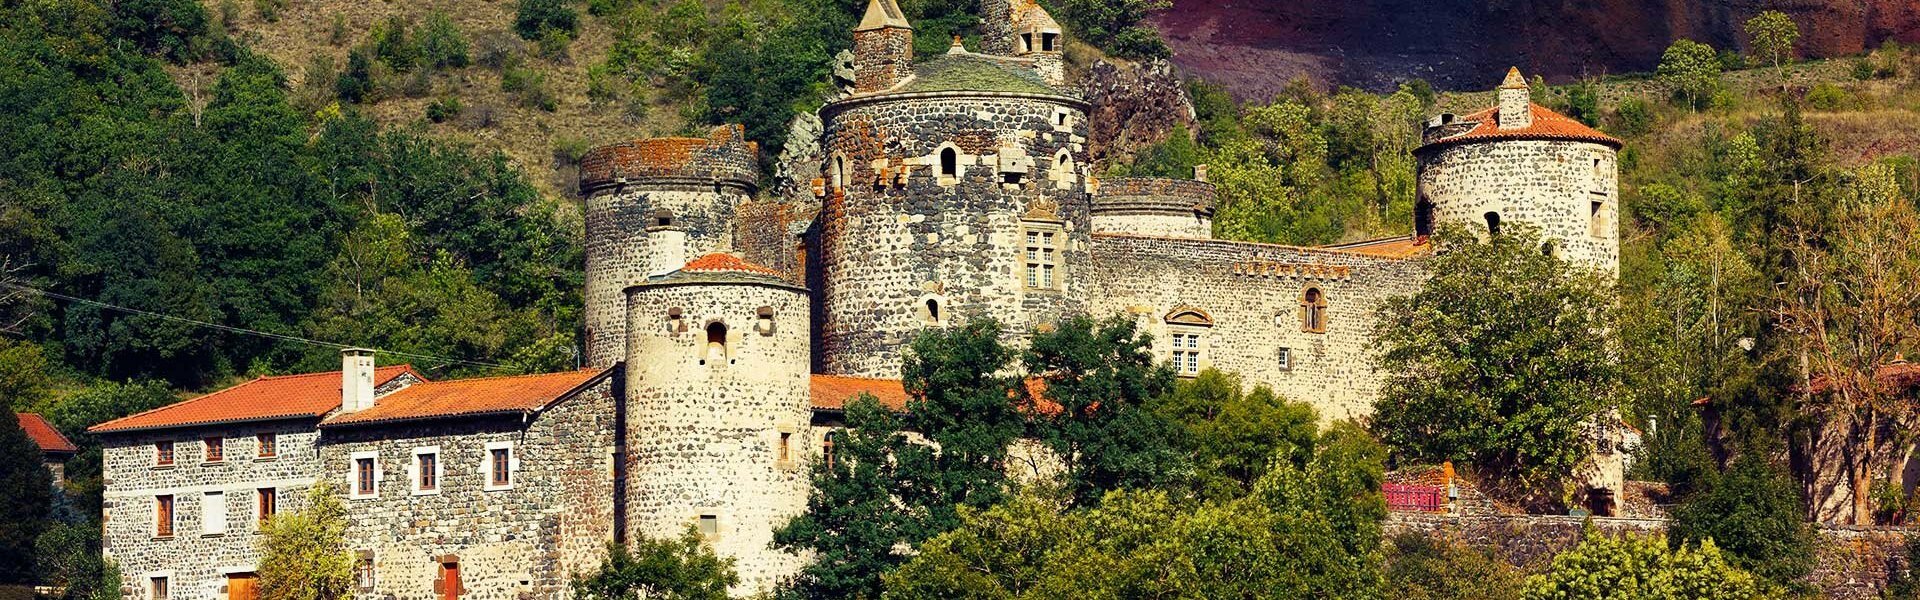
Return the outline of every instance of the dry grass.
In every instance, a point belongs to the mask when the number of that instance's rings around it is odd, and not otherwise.
[[[367,115],[388,127],[419,124],[436,137],[470,143],[480,149],[503,151],[547,196],[567,197],[571,169],[556,169],[553,151],[557,140],[580,141],[593,145],[678,132],[685,127],[679,106],[657,106],[641,119],[628,118],[619,106],[593,106],[587,98],[587,67],[605,57],[615,35],[606,22],[581,11],[578,38],[567,48],[570,60],[552,61],[529,55],[524,64],[543,73],[558,102],[555,112],[520,106],[501,89],[500,72],[477,65],[432,76],[431,92],[413,99],[394,92],[363,109]],[[294,0],[280,11],[278,22],[264,22],[249,3],[243,3],[237,28],[254,50],[272,58],[285,68],[294,89],[299,89],[312,56],[329,56],[342,71],[352,46],[364,42],[374,24],[397,14],[417,25],[433,10],[445,11],[475,48],[469,53],[476,56],[484,32],[502,32],[510,38],[516,4],[513,0],[468,0],[413,3],[388,0]],[[452,119],[435,125],[424,118],[426,105],[444,97],[457,97],[468,112],[493,110],[492,126],[476,127],[473,119]],[[192,88],[195,75],[212,82],[193,68],[174,70],[183,88]],[[338,45],[331,40],[336,17],[344,19],[346,38]],[[220,12],[216,0],[205,0],[211,15]]]

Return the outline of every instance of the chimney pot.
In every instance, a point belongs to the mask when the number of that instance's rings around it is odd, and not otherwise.
[[[373,407],[374,401],[374,350],[363,348],[348,348],[341,351],[342,361],[342,375],[341,390],[342,396],[341,411],[346,414]]]

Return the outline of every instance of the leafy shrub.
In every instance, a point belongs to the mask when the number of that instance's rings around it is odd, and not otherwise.
[[[479,129],[490,128],[498,124],[498,109],[491,105],[479,105],[462,111],[460,126],[467,129]]]
[[[1434,600],[1454,598],[1471,598],[1485,600],[1518,600],[1523,577],[1518,569],[1486,551],[1469,547],[1456,541],[1431,538],[1419,533],[1407,532],[1390,538],[1386,553],[1385,572],[1389,589],[1395,590],[1395,597],[1410,600]]]
[[[1748,600],[1767,597],[1760,582],[1752,575],[1729,563],[1712,541],[1671,549],[1658,537],[1633,535],[1614,537],[1590,531],[1578,546],[1554,557],[1549,572],[1527,578],[1522,597],[1528,600],[1544,600],[1574,598],[1632,598],[1642,600]]]
[[[286,7],[287,0],[254,0],[255,11],[264,22],[278,22],[280,11]]]
[[[117,38],[130,41],[142,50],[178,63],[185,62],[197,56],[193,48],[196,39],[201,39],[209,34],[209,18],[199,0],[124,0],[112,4],[113,35]]]
[[[1796,484],[1790,476],[1774,467],[1760,452],[1744,454],[1723,474],[1705,489],[1690,496],[1673,512],[1674,519],[1669,534],[1676,545],[1711,540],[1724,551],[1734,565],[1782,585],[1794,585],[1813,569],[1813,534],[1803,517],[1805,513]]]
[[[1805,99],[1808,105],[1818,110],[1831,111],[1838,110],[1850,106],[1853,102],[1852,95],[1846,90],[1834,84],[1822,82],[1807,92]]]
[[[1623,100],[1616,109],[1613,116],[1613,128],[1622,135],[1633,136],[1643,135],[1651,130],[1656,119],[1653,107],[1651,103],[1641,98],[1636,97]]]
[[[1600,118],[1598,86],[1591,80],[1582,80],[1581,82],[1568,88],[1566,100],[1567,116],[1574,118],[1590,126],[1599,126]]]
[[[1849,70],[1850,74],[1854,79],[1863,81],[1873,79],[1876,74],[1876,68],[1873,62],[1867,57],[1860,57],[1851,61]]]
[[[315,53],[309,60],[299,87],[295,92],[294,104],[303,112],[310,115],[315,113],[338,99],[337,83],[339,76],[334,59],[326,53]]]
[[[537,108],[550,112],[557,109],[557,98],[549,87],[545,74],[537,70],[523,67],[507,69],[502,76],[502,90],[514,95],[522,107]]]
[[[426,70],[420,69],[404,75],[400,81],[399,87],[401,94],[409,98],[420,98],[429,95],[433,90],[431,74]]]
[[[566,0],[520,0],[516,10],[514,30],[525,40],[536,40],[545,34],[545,30],[552,29],[571,35],[577,29],[577,14]]]
[[[347,24],[344,14],[335,14],[333,18],[330,30],[329,39],[330,43],[336,47],[346,42],[347,37]]]
[[[432,69],[442,69],[466,67],[469,63],[469,44],[464,35],[445,12],[437,10],[429,14],[418,32],[417,39],[418,51],[422,64]]]
[[[441,123],[458,116],[462,113],[464,108],[460,100],[456,97],[447,97],[431,103],[425,108],[425,114],[429,121],[436,123]]]
[[[349,53],[346,70],[337,77],[335,89],[337,96],[342,100],[352,103],[358,103],[369,98],[374,90],[372,61],[363,49],[355,49]]]
[[[239,24],[239,18],[241,9],[238,0],[221,0],[218,5],[219,25],[226,30],[231,31],[237,28]]]
[[[543,29],[535,43],[536,52],[543,58],[563,64],[569,61],[567,49],[572,40],[570,34],[555,28]]]
[[[410,70],[419,63],[419,49],[408,37],[407,30],[408,22],[400,15],[393,15],[375,25],[370,34],[370,42],[376,56],[390,67],[400,71]]]
[[[484,67],[498,70],[518,66],[521,59],[520,54],[524,44],[518,39],[504,31],[486,31],[476,36],[475,59],[478,64]]]

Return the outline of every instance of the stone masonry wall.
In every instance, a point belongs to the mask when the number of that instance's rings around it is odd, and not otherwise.
[[[1528,222],[1539,228],[1542,236],[1553,243],[1558,255],[1571,261],[1587,263],[1611,274],[1618,271],[1618,208],[1616,152],[1609,146],[1587,142],[1504,140],[1491,142],[1461,143],[1428,148],[1419,153],[1418,194],[1433,203],[1436,222],[1462,222],[1485,232],[1487,212],[1498,212],[1502,223]]]
[[[1085,308],[1088,291],[1089,199],[1086,190],[1084,114],[1076,100],[1058,97],[941,93],[843,101],[822,109],[827,122],[825,146],[830,162],[842,158],[848,168],[845,187],[829,191],[819,218],[820,369],[828,373],[897,379],[901,350],[923,328],[978,317],[994,317],[1015,335]],[[1057,232],[1057,285],[1052,289],[1026,288],[1023,229],[1049,226]],[[940,175],[942,149],[953,149],[958,171],[951,178]],[[941,308],[937,321],[926,313],[929,299]]]
[[[773,268],[783,273],[788,281],[799,284],[804,281],[802,250],[802,237],[820,207],[817,203],[781,201],[751,201],[740,204],[736,209],[736,223],[733,247],[749,262]]]
[[[1092,224],[1094,233],[1114,233],[1150,236],[1208,239],[1212,237],[1212,207],[1216,192],[1212,184],[1200,181],[1142,177],[1101,179],[1092,210]]]
[[[741,581],[734,594],[762,592],[803,566],[800,557],[770,548],[773,529],[804,510],[808,487],[806,457],[812,456],[808,298],[803,289],[779,284],[733,283],[673,283],[637,286],[629,290],[631,353],[627,359],[629,510],[633,534],[674,539],[709,515],[715,528],[707,538],[719,554],[735,558]],[[726,326],[724,349],[711,348],[707,326],[714,322]],[[771,319],[761,320],[758,308],[771,308]],[[782,436],[787,440],[785,461],[780,458]],[[670,316],[674,308],[681,312],[678,322]]]
[[[1093,236],[1092,311],[1096,316],[1122,312],[1136,316],[1154,337],[1155,350],[1165,359],[1172,351],[1166,318],[1176,307],[1194,307],[1210,315],[1214,325],[1203,329],[1200,366],[1240,373],[1247,385],[1267,384],[1287,398],[1312,403],[1326,420],[1343,419],[1369,414],[1382,377],[1371,366],[1368,346],[1373,311],[1387,297],[1412,293],[1425,276],[1419,261],[1373,257],[1354,253],[1254,243],[1099,234]],[[1324,334],[1302,330],[1301,298],[1309,286],[1319,288],[1326,298],[1327,322]],[[1287,349],[1288,365],[1281,364],[1281,349]]]
[[[523,423],[519,415],[327,429],[321,452],[327,477],[339,483],[344,494],[351,489],[355,453],[377,452],[379,478],[376,498],[346,498],[349,515],[348,545],[352,551],[371,551],[375,564],[375,588],[355,593],[364,600],[433,600],[442,557],[453,555],[460,564],[462,600],[569,599],[569,577],[599,567],[606,543],[613,539],[613,457],[614,415],[612,379],[604,377],[594,386],[560,402]],[[489,443],[509,443],[516,464],[510,489],[486,490],[487,474],[483,470]],[[440,477],[437,493],[416,492],[415,451],[427,448],[437,449]]]
[[[882,27],[874,29],[853,32],[854,42],[854,92],[859,93],[870,93],[885,90],[911,75],[913,50],[912,30],[898,27]]]
[[[668,211],[674,231],[684,232],[686,260],[733,247],[736,218],[735,207],[751,199],[752,187],[743,185],[643,180],[625,186],[597,191],[587,197],[585,219],[587,233],[585,251],[584,321],[586,326],[587,365],[607,368],[622,358],[625,350],[625,287],[644,281],[651,271],[652,248],[648,241],[651,229],[659,231],[656,211]]]
[[[104,440],[103,467],[107,487],[103,505],[103,554],[118,563],[123,579],[122,596],[131,600],[147,600],[150,596],[150,577],[168,576],[172,598],[184,600],[224,599],[226,574],[256,571],[258,564],[257,491],[268,487],[277,491],[277,511],[294,511],[303,506],[307,490],[320,472],[315,445],[317,434],[310,419],[204,428],[189,428],[110,435]],[[208,492],[222,492],[226,508],[226,533],[203,536],[202,517]],[[174,496],[174,535],[168,538],[155,537],[157,495]],[[204,436],[223,436],[224,460],[215,464],[204,462]],[[175,466],[155,467],[155,441],[174,442]],[[257,458],[257,433],[275,433],[276,457]]]

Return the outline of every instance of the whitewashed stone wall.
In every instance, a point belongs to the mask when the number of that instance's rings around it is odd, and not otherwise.
[[[808,487],[807,459],[815,454],[809,379],[808,298],[804,290],[769,277],[760,282],[655,283],[630,288],[628,383],[629,512],[634,533],[657,538],[676,538],[707,514],[715,518],[717,529],[707,539],[719,554],[735,558],[741,581],[735,595],[763,592],[804,565],[801,557],[770,548],[773,530],[804,510]],[[726,325],[724,352],[709,348],[707,327],[712,322]],[[779,458],[782,434],[787,434],[787,461]],[[677,308],[686,327],[681,331],[669,313]],[[757,314],[761,306],[771,309],[771,320],[762,321]],[[718,273],[716,277],[764,277]]]
[[[1084,106],[1067,97],[982,93],[942,92],[853,98],[823,108],[830,176],[846,185],[828,191],[819,218],[819,252],[808,274],[820,296],[819,346],[822,372],[868,377],[899,378],[902,349],[930,322],[923,313],[927,299],[939,300],[943,322],[979,317],[994,317],[1014,333],[1084,310],[1090,288],[1086,277],[1090,224],[1086,175]],[[1030,290],[1024,285],[1023,222],[1055,222],[1059,230],[1058,289]],[[955,177],[940,177],[940,154],[945,147],[955,150],[958,170]],[[1018,183],[1005,183],[1010,168],[1024,168]],[[832,174],[836,160],[844,160],[848,172],[842,176]]]
[[[1618,207],[1616,150],[1607,145],[1587,142],[1530,140],[1503,140],[1430,146],[1418,154],[1418,194],[1433,203],[1436,222],[1464,222],[1484,233],[1487,226],[1486,213],[1498,213],[1501,223],[1526,222],[1538,227],[1560,257],[1611,273],[1618,270]]]
[[[1372,367],[1369,345],[1374,310],[1387,297],[1413,293],[1424,276],[1419,261],[1381,258],[1345,252],[1253,243],[1099,234],[1093,236],[1092,311],[1094,315],[1133,314],[1154,338],[1156,350],[1164,360],[1172,351],[1166,318],[1177,307],[1195,307],[1212,317],[1212,327],[1185,329],[1202,332],[1201,366],[1240,373],[1249,386],[1265,383],[1289,399],[1312,403],[1326,419],[1340,419],[1369,414],[1382,378]],[[1302,331],[1301,296],[1310,285],[1321,290],[1327,300],[1327,325],[1324,333]],[[1286,348],[1290,366],[1282,367],[1280,354]]]
[[[118,563],[123,578],[122,596],[134,600],[149,599],[149,579],[156,575],[168,576],[171,596],[179,600],[224,599],[227,573],[254,572],[258,566],[257,490],[273,487],[277,492],[279,512],[302,508],[307,491],[319,472],[312,419],[308,419],[204,428],[189,428],[107,435],[103,441],[103,472],[107,483],[103,501],[103,554]],[[222,492],[226,508],[226,533],[218,535],[202,535],[206,492]],[[174,536],[157,539],[155,496],[174,496]],[[224,461],[205,463],[203,438],[210,435],[224,436]],[[172,467],[155,467],[155,441],[173,441],[175,460]],[[257,433],[275,433],[277,457],[257,459]]]
[[[349,427],[328,428],[321,452],[325,476],[340,485],[349,513],[348,545],[353,552],[371,551],[375,564],[375,588],[357,591],[355,597],[368,600],[433,600],[443,557],[457,557],[461,574],[461,600],[570,599],[569,577],[598,568],[604,558],[605,544],[613,539],[614,384],[611,376],[523,422],[518,415]],[[508,443],[516,463],[510,488],[489,490],[483,466],[489,443]],[[354,457],[365,452],[376,452],[380,477],[375,498],[356,498],[352,495]],[[437,493],[414,493],[415,451],[431,447],[438,451],[440,478]]]

